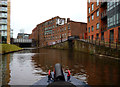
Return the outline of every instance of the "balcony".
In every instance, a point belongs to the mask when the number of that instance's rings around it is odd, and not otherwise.
[[[101,32],[107,30],[107,25],[103,25],[102,27],[101,25]]]
[[[104,10],[101,14],[101,20],[103,20],[107,18],[107,10]]]
[[[103,7],[107,6],[107,2],[101,2],[101,7]]]

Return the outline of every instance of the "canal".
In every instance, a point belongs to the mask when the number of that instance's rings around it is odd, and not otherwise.
[[[55,64],[57,63],[61,63],[63,67],[64,71],[69,69],[70,70],[71,70],[72,75],[78,79],[83,81],[90,85],[120,85],[120,62],[119,60],[111,59],[106,57],[100,56],[91,55],[79,52],[75,52],[71,50],[66,50],[48,49],[33,49],[29,50],[25,50],[18,52],[13,53],[4,55],[0,58],[0,65],[1,69],[0,72],[2,72],[1,76],[0,77],[0,81],[2,81],[2,84],[5,85],[31,85],[46,76],[49,69],[53,70]]]

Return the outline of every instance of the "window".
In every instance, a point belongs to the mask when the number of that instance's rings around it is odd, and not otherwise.
[[[114,16],[114,26],[115,24],[115,14]]]
[[[92,30],[91,31],[95,30],[94,29],[93,25],[91,28]]]
[[[97,7],[99,4],[99,0],[97,0]]]
[[[0,28],[2,30],[7,30],[7,25],[1,25]]]
[[[92,4],[92,12],[94,9],[94,4]]]
[[[92,34],[92,41],[94,37]]]
[[[68,26],[68,31],[70,28],[70,23]]]
[[[114,25],[118,24],[118,13],[117,13],[113,15],[112,16],[107,18],[107,27],[110,27]]]
[[[89,8],[89,14],[90,12],[90,6]]]
[[[113,26],[113,17],[111,17],[110,20],[110,26]]]
[[[97,29],[99,29],[99,23],[97,23]]]
[[[99,37],[99,34],[96,34],[96,38],[98,41]]]
[[[88,3],[90,3],[90,0],[88,0]]]
[[[108,17],[107,23],[107,27],[111,26],[109,25],[110,23],[109,24],[109,19]]]
[[[118,17],[118,13],[116,14],[117,18],[117,25],[118,23],[118,19],[119,21]]]
[[[117,6],[119,4],[119,0],[117,0]]]
[[[97,18],[99,15],[99,10],[97,10]]]
[[[90,22],[90,16],[88,19],[88,22]]]
[[[89,32],[90,34],[90,26],[88,30]]]
[[[92,13],[92,21],[94,19],[94,15]]]
[[[111,1],[107,3],[107,7],[108,11],[109,11],[115,7],[117,6],[117,1],[115,0],[116,1]]]

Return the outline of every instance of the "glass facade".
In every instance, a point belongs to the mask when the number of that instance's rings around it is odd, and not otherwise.
[[[108,2],[107,3],[107,11],[109,11],[116,7],[118,4],[119,6],[119,1],[114,0],[116,1],[112,2],[114,1]]]
[[[0,13],[0,18],[7,18],[7,13]]]
[[[7,25],[0,25],[0,30],[7,30]]]
[[[7,11],[7,7],[0,7],[0,11],[8,12]]]
[[[8,12],[7,5],[7,0],[0,0],[0,6],[1,4],[0,11],[0,29],[2,40],[2,42],[0,42],[1,43],[6,43],[7,41],[7,10]]]
[[[118,2],[114,2],[116,1],[112,2],[108,2],[107,5],[107,15],[108,13],[107,18],[107,25],[108,29],[114,27],[119,26],[120,20],[120,16],[119,18],[120,14],[120,9],[119,11],[120,6],[120,4],[119,6],[120,1]]]

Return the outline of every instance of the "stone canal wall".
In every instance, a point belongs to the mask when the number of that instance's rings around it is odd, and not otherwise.
[[[120,58],[120,50],[115,49],[103,46],[96,45],[92,44],[82,41],[75,40],[74,43],[73,49],[79,51],[88,53],[92,54],[96,54],[109,56],[113,57]]]
[[[120,50],[115,49],[103,46],[96,45],[88,43],[88,42],[78,40],[75,40],[71,41],[67,41],[54,45],[48,47],[46,48],[50,48],[65,49],[70,49],[78,51],[87,53],[91,54],[95,54],[104,55],[112,57],[120,58]]]
[[[45,48],[49,48],[62,49],[69,49],[70,47],[69,46],[69,42],[67,41],[53,45],[45,47]]]

